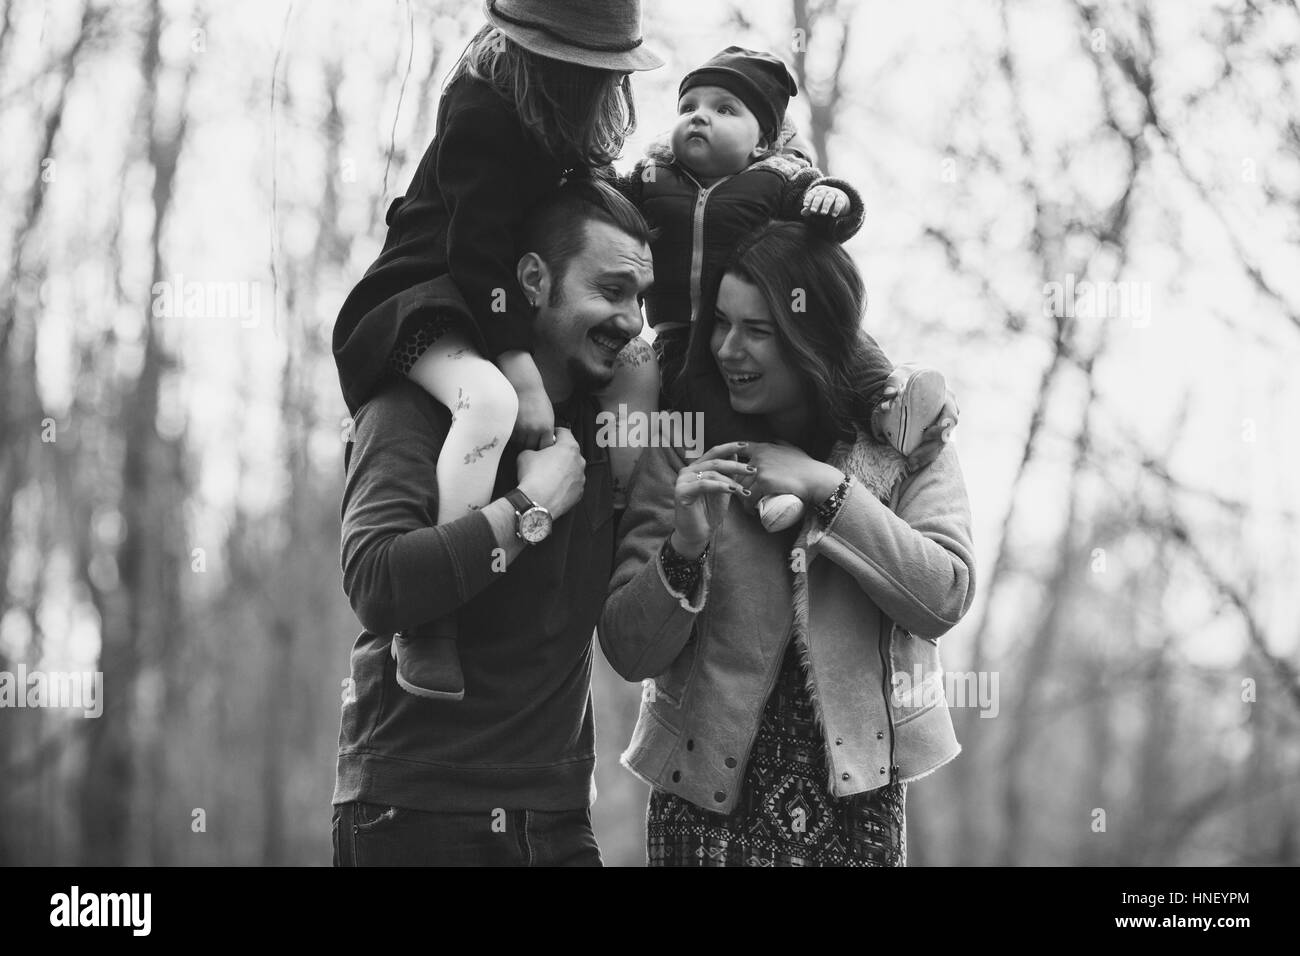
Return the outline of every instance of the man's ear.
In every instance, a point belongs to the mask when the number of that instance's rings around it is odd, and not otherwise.
[[[530,252],[521,257],[517,264],[517,280],[527,300],[535,306],[546,301],[550,293],[551,276],[547,264],[535,253]]]

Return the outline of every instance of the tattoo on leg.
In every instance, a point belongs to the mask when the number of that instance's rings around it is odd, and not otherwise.
[[[464,461],[465,464],[471,464],[477,461],[489,450],[497,446],[499,442],[499,438],[494,438],[490,443],[477,447],[471,452],[466,455]]]

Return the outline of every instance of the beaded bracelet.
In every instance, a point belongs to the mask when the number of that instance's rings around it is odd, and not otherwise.
[[[851,476],[845,474],[843,479],[832,494],[823,502],[817,505],[815,509],[817,516],[823,527],[828,527],[833,520],[847,496],[852,480]]]
[[[664,541],[659,553],[660,564],[670,588],[681,595],[689,595],[697,584],[709,550],[707,545],[699,557],[694,559],[683,556],[672,547],[670,535]]]

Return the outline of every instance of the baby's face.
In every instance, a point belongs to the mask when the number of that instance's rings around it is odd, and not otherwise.
[[[721,87],[699,86],[687,90],[679,100],[677,121],[672,134],[671,146],[676,159],[700,178],[711,180],[740,172],[752,162],[757,150],[761,134],[759,122],[739,98]]]

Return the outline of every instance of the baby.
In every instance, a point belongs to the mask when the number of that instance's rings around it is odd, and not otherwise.
[[[784,115],[790,97],[798,94],[795,81],[782,61],[773,55],[731,46],[685,76],[679,87],[678,116],[668,144],[658,143],[620,184],[658,234],[652,245],[656,280],[645,301],[647,322],[656,332],[655,346],[666,403],[704,413],[708,443],[752,437],[723,396],[688,395],[680,378],[690,331],[703,302],[711,301],[727,258],[743,237],[773,219],[810,219],[842,242],[859,230],[865,215],[861,198],[849,183],[826,176],[813,166]],[[877,439],[891,444],[916,468],[935,458],[958,416],[941,373],[933,369],[908,365],[894,369],[870,425]],[[804,504],[792,494],[766,497],[758,509],[769,531],[783,530],[802,518]]]

